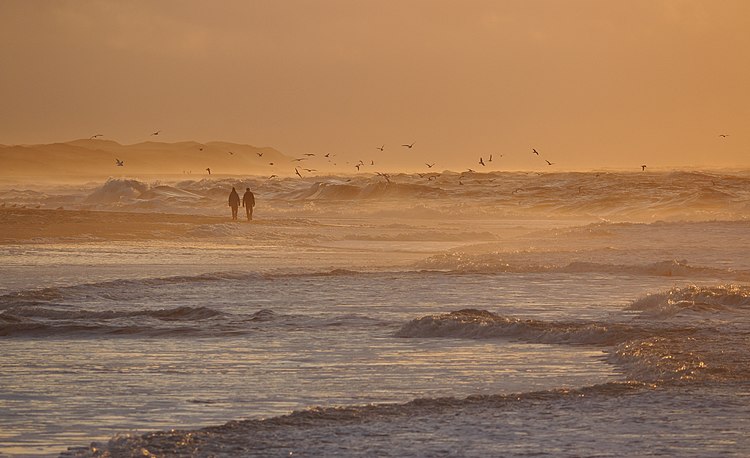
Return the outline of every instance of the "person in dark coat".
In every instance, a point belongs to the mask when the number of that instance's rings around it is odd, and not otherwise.
[[[240,199],[236,190],[233,186],[228,199],[228,204],[231,208],[232,212],[232,219],[237,220],[238,209],[240,204]]]
[[[252,220],[253,210],[254,205],[255,207],[255,203],[254,194],[247,187],[242,199],[242,204],[244,208],[245,206],[247,219],[248,221]]]

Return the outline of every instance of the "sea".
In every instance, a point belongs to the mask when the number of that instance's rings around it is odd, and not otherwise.
[[[119,177],[85,183],[39,186],[7,184],[0,188],[0,208],[61,209],[98,216],[105,225],[109,211],[130,212],[158,221],[161,214],[218,216],[214,223],[160,226],[149,236],[126,238],[102,235],[94,231],[13,241],[0,246],[0,457],[265,456],[497,457],[750,456],[750,170],[593,172],[396,173],[274,178],[251,176],[180,177],[160,180]],[[231,221],[227,200],[231,187],[253,190],[257,204],[253,221]]]

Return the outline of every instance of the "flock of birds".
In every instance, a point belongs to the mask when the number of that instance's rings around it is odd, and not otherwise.
[[[312,173],[319,171],[317,169],[302,167],[303,166],[294,167],[294,174],[300,178],[304,178],[301,172]],[[543,157],[536,148],[532,148],[531,153],[544,160],[549,167],[557,164]],[[307,153],[302,157],[293,159],[292,162],[300,162],[311,159],[317,156],[315,153]],[[493,156],[491,153],[485,162],[484,156],[479,157],[478,164],[485,168],[488,163],[493,162]],[[426,177],[430,182],[440,176],[440,173],[431,173],[427,174],[418,173],[421,179]],[[325,158],[334,166],[338,164],[332,161],[336,154],[327,153],[321,156]],[[459,175],[459,184],[463,185],[462,179],[465,173],[478,173],[473,169],[469,168]],[[354,166],[359,173],[363,167],[368,165],[364,161],[360,160]],[[382,177],[390,184],[390,175],[380,172],[373,172],[378,176]],[[115,157],[115,166],[122,167],[125,165],[124,160]],[[411,150],[417,142],[415,142],[401,144],[401,146]],[[436,164],[435,162],[426,162],[425,165],[428,169],[432,169]],[[374,148],[382,152],[384,152],[386,144]],[[103,137],[103,134],[96,134],[89,137],[92,139]],[[158,136],[162,131],[158,130],[149,134],[152,136]],[[646,164],[639,165],[644,172],[648,168]],[[722,138],[727,138],[730,134],[719,134],[718,136]],[[211,168],[207,166],[206,170],[207,174],[211,176]],[[273,174],[267,178],[270,179],[277,178],[279,175]],[[261,159],[264,153],[262,152],[255,152]],[[369,166],[375,166],[375,161],[371,160]],[[234,155],[234,151],[228,151],[228,155]],[[274,166],[274,162],[269,162],[269,166]],[[203,151],[202,145],[198,150]],[[498,156],[503,158],[503,153]]]

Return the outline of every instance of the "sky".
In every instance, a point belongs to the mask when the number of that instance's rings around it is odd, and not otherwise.
[[[0,0],[0,145],[61,142],[96,135],[125,144],[147,141],[227,141],[275,148],[289,155],[330,152],[407,169],[432,161],[439,169],[469,167],[492,154],[497,169],[537,169],[545,165],[531,152],[534,147],[559,170],[655,167],[750,167],[750,0],[455,0],[336,0],[202,1]],[[400,145],[414,143],[412,150]]]

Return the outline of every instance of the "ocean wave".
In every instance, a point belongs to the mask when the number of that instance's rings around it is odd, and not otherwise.
[[[294,213],[375,214],[380,211],[396,212],[407,209],[417,198],[425,208],[422,217],[435,218],[462,216],[479,217],[605,218],[620,221],[649,221],[670,219],[674,221],[743,220],[750,218],[750,202],[746,191],[750,178],[747,173],[657,172],[647,174],[631,173],[528,173],[516,172],[460,173],[446,171],[442,173],[424,174],[391,173],[388,181],[373,173],[320,175],[301,179],[289,177],[260,177],[210,178],[148,183],[134,178],[110,178],[100,186],[57,188],[52,196],[16,188],[0,195],[0,204],[17,205],[64,206],[80,209],[112,208],[177,213],[202,213],[219,214],[225,206],[230,187],[252,189],[264,209],[275,214]],[[321,203],[319,207],[289,208],[294,204]],[[365,205],[351,206],[354,201]]]
[[[323,428],[322,433],[330,437],[330,430],[353,425],[360,425],[377,422],[385,424],[404,421],[418,417],[434,418],[444,414],[466,412],[470,409],[495,409],[499,410],[523,408],[528,405],[543,402],[562,402],[569,400],[607,398],[643,392],[649,385],[632,382],[612,382],[575,389],[558,389],[508,394],[478,395],[466,397],[418,398],[405,403],[389,403],[328,407],[313,407],[277,417],[231,421],[219,426],[212,426],[194,430],[179,430],[161,431],[142,434],[125,434],[116,436],[106,443],[94,443],[89,446],[70,449],[60,456],[66,458],[136,456],[229,456],[243,455],[274,456],[296,453],[279,447],[279,437],[289,437],[289,449],[299,451],[299,441],[310,432],[310,428]]]
[[[394,336],[404,338],[423,338],[440,337],[482,339],[493,338],[513,338],[536,343],[561,344],[611,345],[633,337],[633,335],[641,330],[628,325],[587,322],[547,322],[536,320],[525,320],[501,316],[484,310],[465,309],[444,314],[426,316],[404,324]]]
[[[165,321],[191,321],[202,320],[222,315],[222,313],[207,307],[194,307],[184,306],[167,309],[118,311],[110,310],[101,311],[85,310],[54,309],[42,307],[13,307],[5,310],[0,317],[30,318],[35,319],[58,320],[114,320],[124,318],[153,318]]]
[[[750,287],[733,285],[726,285],[706,287],[691,285],[684,288],[673,288],[665,292],[650,294],[633,302],[629,307],[630,310],[636,310],[652,316],[672,316],[685,311],[704,313],[712,313],[726,311],[750,310]]]
[[[596,273],[615,275],[631,275],[679,277],[719,278],[737,281],[750,281],[750,272],[738,271],[730,269],[691,265],[685,260],[665,260],[642,264],[621,264],[584,261],[575,261],[560,265],[548,264],[523,264],[505,253],[470,254],[459,251],[454,251],[433,256],[416,264],[417,268],[428,270],[474,273]]]
[[[324,182],[316,182],[307,189],[295,190],[279,196],[279,197],[294,200],[347,200],[364,199],[419,198],[428,197],[437,198],[445,195],[445,191],[439,188],[413,183],[393,183],[378,181],[361,185],[353,184],[340,184]]]
[[[92,204],[110,204],[130,199],[135,199],[150,188],[148,184],[135,179],[121,179],[109,178],[104,184],[89,194],[84,200],[85,203]]]
[[[49,287],[40,289],[24,290],[0,295],[0,310],[6,309],[17,306],[25,306],[29,307],[37,305],[56,304],[78,299],[98,299],[106,301],[116,300],[123,295],[129,295],[143,287],[157,287],[166,285],[190,283],[201,283],[268,278],[264,275],[259,273],[225,272],[212,272],[189,276],[152,277],[140,279],[121,279],[59,287]]]
[[[102,336],[171,338],[169,337],[233,337],[263,332],[288,332],[292,330],[311,330],[315,332],[334,327],[349,329],[353,327],[391,325],[380,318],[356,314],[348,314],[320,317],[290,314],[280,314],[270,309],[261,309],[251,313],[224,312],[208,307],[184,307],[166,309],[118,311],[64,310],[41,307],[19,307],[0,312],[0,337],[74,337],[87,338]]]
[[[525,320],[500,316],[487,311],[468,309],[443,314],[423,317],[405,324],[394,336],[404,338],[452,338],[475,339],[509,338],[531,343],[602,346],[609,351],[608,360],[621,369],[629,380],[645,383],[662,383],[696,377],[698,372],[706,367],[703,359],[694,352],[674,350],[684,347],[680,341],[670,338],[670,334],[679,335],[682,340],[696,333],[690,329],[673,330],[668,332],[656,326],[620,324],[597,322],[548,322],[536,320]],[[683,357],[674,357],[677,352]]]
[[[750,287],[729,286],[701,287],[693,286],[645,296],[634,301],[625,311],[641,311],[639,315],[625,322],[525,320],[498,315],[485,310],[467,309],[415,319],[405,324],[394,334],[397,338],[448,338],[479,339],[508,338],[532,343],[601,346],[608,355],[608,360],[622,370],[628,380],[649,383],[750,380],[750,336],[747,312],[750,308]],[[732,312],[728,319],[720,322],[715,319],[715,313]],[[694,314],[689,320],[675,318],[676,314],[686,312]]]
[[[207,307],[193,307],[183,306],[169,309],[114,311],[110,310],[104,311],[55,309],[41,307],[13,307],[0,313],[0,336],[57,336],[74,334],[81,335],[136,335],[159,336],[198,334],[208,330],[205,325],[198,327],[195,323],[203,323],[214,318],[222,318],[225,314]]]

